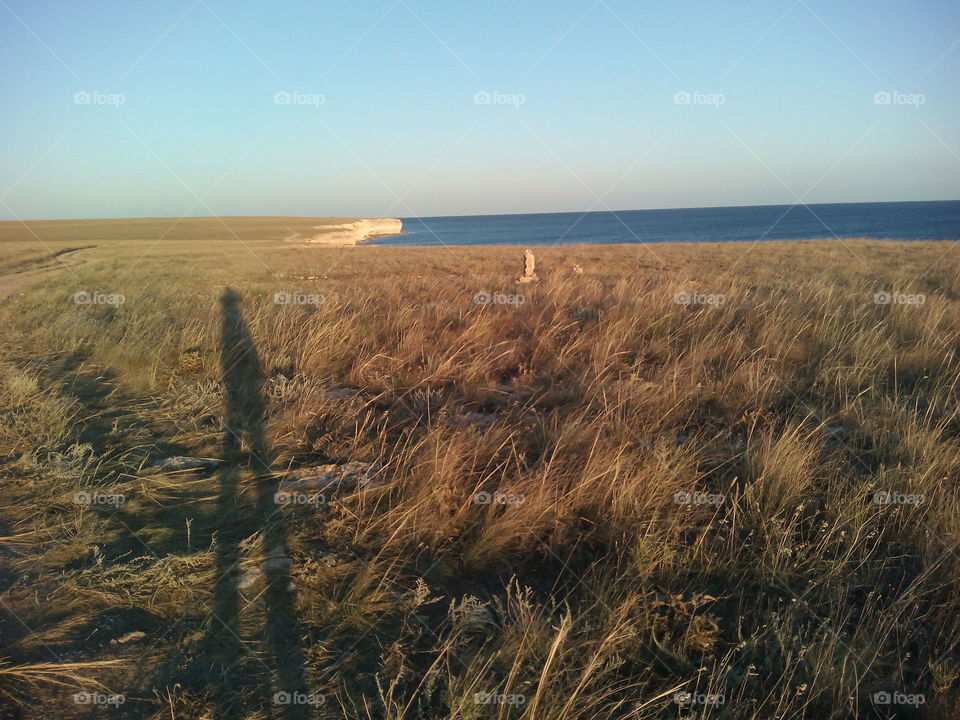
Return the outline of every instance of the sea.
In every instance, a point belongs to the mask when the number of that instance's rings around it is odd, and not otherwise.
[[[867,237],[894,240],[960,240],[960,201],[926,201],[918,202],[851,203],[667,209],[403,218],[405,234],[374,239],[365,244],[397,246],[481,245],[529,245],[694,242],[760,241]]]

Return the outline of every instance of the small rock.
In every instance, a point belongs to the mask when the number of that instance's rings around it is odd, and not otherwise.
[[[218,459],[200,458],[184,456],[175,456],[155,462],[153,466],[165,471],[179,470],[214,469],[218,468],[225,464],[224,461]]]
[[[114,607],[99,613],[86,625],[78,629],[80,641],[84,649],[88,651],[102,649],[106,647],[142,641],[165,627],[161,618],[141,608],[135,607]]]
[[[241,577],[237,579],[236,583],[239,590],[245,590],[254,586],[263,576],[263,571],[258,567],[253,567],[244,572],[244,573]]]
[[[267,553],[259,563],[246,569],[236,582],[237,588],[241,590],[246,590],[256,585],[260,580],[265,578],[272,573],[289,571],[292,566],[292,560],[286,553],[282,546],[277,545]],[[289,589],[293,587],[291,582]]]
[[[341,465],[330,464],[297,469],[287,472],[279,483],[279,490],[329,491],[363,489],[382,486],[384,479],[375,477],[381,469],[377,464],[358,461],[350,461]]]
[[[292,566],[292,559],[286,553],[283,547],[279,545],[273,548],[267,555],[261,565],[264,572],[269,572],[287,570]]]
[[[147,638],[147,633],[142,631],[132,631],[118,638],[112,640],[110,644],[124,644],[142,640]]]

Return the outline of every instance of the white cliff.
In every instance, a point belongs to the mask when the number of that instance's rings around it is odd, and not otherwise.
[[[354,245],[376,237],[398,234],[402,234],[402,221],[394,218],[355,218],[353,219],[332,219],[331,223],[313,226],[311,230],[317,230],[316,234],[302,233],[296,239],[315,244],[334,245]]]

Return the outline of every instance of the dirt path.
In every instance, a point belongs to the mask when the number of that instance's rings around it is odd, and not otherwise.
[[[19,271],[4,275],[0,275],[0,301],[18,293],[42,277],[55,272],[84,264],[87,260],[79,256],[97,246],[88,246],[79,248],[63,250],[42,261],[37,265],[31,265]]]

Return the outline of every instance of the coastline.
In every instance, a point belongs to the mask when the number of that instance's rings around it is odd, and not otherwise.
[[[396,218],[350,218],[338,222],[316,225],[312,229],[321,231],[311,236],[299,238],[309,244],[336,245],[356,245],[378,237],[386,237],[403,234],[403,224],[401,220]]]
[[[673,226],[643,227],[637,224],[631,237],[615,217],[604,227],[559,227],[553,223],[543,225],[529,221],[532,216],[521,216],[522,222],[506,225],[449,218],[444,226],[432,225],[425,232],[416,219],[337,217],[234,217],[160,218],[0,221],[0,243],[25,243],[24,249],[38,242],[59,249],[124,242],[180,246],[184,244],[235,241],[250,245],[278,242],[303,247],[341,247],[361,245],[372,247],[423,249],[441,247],[533,248],[536,252],[562,247],[598,250],[606,246],[657,246],[682,245],[709,246],[823,242],[839,245],[867,241],[894,243],[946,242],[960,240],[952,213],[934,219],[920,232],[902,218],[889,224],[864,221],[858,216],[833,226],[835,234],[795,225],[771,232],[768,225],[744,224],[715,227],[708,234],[699,228],[683,230]]]
[[[486,245],[515,244],[548,246],[563,243],[610,244],[631,243],[761,241],[867,237],[903,240],[960,240],[960,201],[939,202],[831,204],[804,206],[759,206],[665,210],[601,211],[581,213],[528,214],[405,218],[403,228],[411,234],[403,238],[380,240],[377,245]]]

